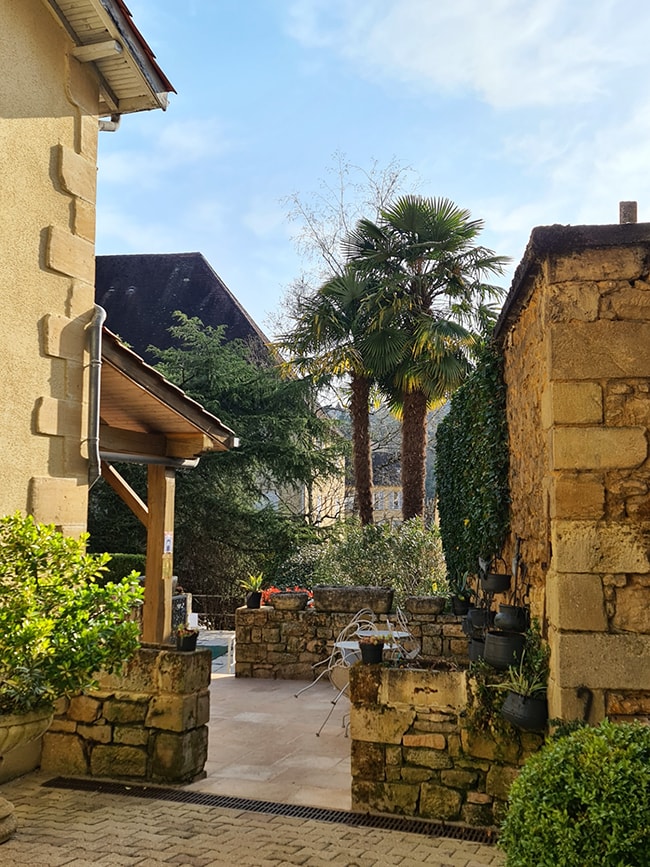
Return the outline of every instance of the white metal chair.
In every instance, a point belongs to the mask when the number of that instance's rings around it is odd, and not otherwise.
[[[415,659],[420,655],[421,649],[420,643],[411,632],[406,616],[400,607],[397,607],[393,624],[388,618],[386,628],[394,634],[390,644],[386,649],[387,654],[393,659],[398,660],[411,660]]]
[[[323,667],[323,669],[313,681],[296,693],[295,697],[299,696],[324,677],[327,676],[336,691],[336,697],[331,701],[332,706],[315,735],[319,736],[334,710],[339,700],[348,693],[349,679],[349,667],[360,660],[360,649],[358,643],[359,632],[376,631],[377,627],[373,612],[369,609],[361,609],[340,632],[333,644],[332,652],[328,658],[314,665],[314,669]],[[346,727],[347,736],[347,726],[344,719],[343,723]]]

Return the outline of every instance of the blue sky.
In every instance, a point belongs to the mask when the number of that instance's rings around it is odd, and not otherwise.
[[[167,110],[124,117],[118,133],[100,133],[97,253],[202,252],[259,325],[272,335],[274,312],[304,264],[294,245],[297,224],[288,219],[287,197],[297,192],[307,202],[328,178],[337,151],[363,171],[395,161],[413,170],[403,191],[449,198],[486,222],[481,242],[514,261],[502,284],[507,287],[534,225],[617,223],[619,200],[638,200],[640,221],[650,220],[650,4],[642,0],[300,0],[127,0],[135,20],[178,92]]]

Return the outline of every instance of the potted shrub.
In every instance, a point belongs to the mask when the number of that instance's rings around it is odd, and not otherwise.
[[[192,628],[182,624],[176,629],[176,650],[186,652],[196,650],[198,635],[198,629]]]
[[[262,595],[263,573],[254,574],[256,575],[251,574],[240,582],[240,586],[246,593],[246,607],[252,609],[256,609],[260,608]]]
[[[452,612],[457,615],[466,615],[470,606],[470,601],[473,594],[468,585],[468,574],[467,572],[462,575],[450,576],[449,579],[450,596]]]
[[[382,662],[383,656],[383,651],[387,638],[386,632],[379,635],[368,635],[360,636],[358,640],[361,653],[361,661],[366,664],[378,664]]]

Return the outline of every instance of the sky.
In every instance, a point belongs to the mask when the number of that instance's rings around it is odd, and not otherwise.
[[[177,91],[166,110],[124,116],[117,133],[101,132],[98,182],[97,253],[201,252],[260,327],[273,337],[282,300],[307,263],[295,245],[300,224],[289,218],[291,195],[308,204],[336,185],[336,154],[363,173],[392,164],[407,168],[402,192],[450,199],[486,224],[479,242],[512,260],[500,284],[507,288],[535,225],[618,223],[618,201],[637,200],[640,221],[650,220],[650,3],[638,0],[126,0],[135,21]]]

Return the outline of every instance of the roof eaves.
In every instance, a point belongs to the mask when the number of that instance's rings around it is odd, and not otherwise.
[[[168,380],[125,345],[105,327],[103,329],[102,354],[113,366],[145,388],[153,395],[168,402],[173,401],[173,408],[204,433],[228,449],[236,447],[238,440],[234,432],[209,412],[200,404],[191,398],[181,389]]]

